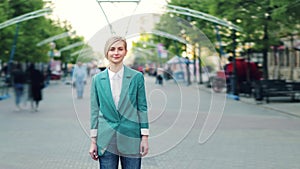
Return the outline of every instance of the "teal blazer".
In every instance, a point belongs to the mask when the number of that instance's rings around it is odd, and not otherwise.
[[[141,128],[145,129],[149,128],[148,122],[147,105],[146,95],[143,74],[128,67],[124,66],[124,73],[122,82],[122,86],[118,108],[115,106],[112,95],[111,90],[109,77],[107,69],[94,76],[91,85],[91,102],[90,108],[91,114],[90,118],[91,125],[91,129],[97,129],[97,137],[98,155],[101,156],[108,145],[113,135],[116,135],[118,151],[124,154],[139,154],[140,150],[141,132]]]

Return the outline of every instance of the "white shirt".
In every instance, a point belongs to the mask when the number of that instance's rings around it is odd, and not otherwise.
[[[116,107],[118,110],[118,105],[120,98],[121,91],[122,87],[122,83],[124,71],[124,66],[122,66],[122,67],[119,71],[115,73],[108,69],[108,73],[110,81],[110,85],[113,98]]]

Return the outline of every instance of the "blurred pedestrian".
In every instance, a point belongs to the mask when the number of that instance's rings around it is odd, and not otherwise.
[[[190,65],[190,61],[188,57],[185,57],[186,70],[187,74],[187,86],[191,85],[191,78]]]
[[[83,64],[82,62],[78,61],[77,64],[74,69],[73,76],[73,85],[75,86],[77,94],[77,98],[80,99],[82,99],[83,98],[84,88],[86,82],[87,74],[87,69]]]
[[[156,84],[163,85],[163,78],[161,74],[157,74],[156,79]]]
[[[1,71],[1,76],[6,77],[7,77],[8,70],[8,66],[7,63],[4,63],[2,68]]]
[[[157,68],[156,80],[156,84],[163,85],[163,72],[164,72],[162,68]]]
[[[234,57],[230,56],[228,58],[228,62],[226,65],[225,63],[224,70],[226,77],[226,89],[227,87],[226,92],[228,93],[233,92],[232,89],[232,83],[231,85],[232,81],[233,71],[229,71],[228,67],[229,67],[230,64],[232,68],[232,64],[233,58]]]
[[[122,169],[141,169],[141,157],[145,156],[148,152],[148,139],[149,131],[148,127],[147,106],[144,81],[144,77],[142,73],[123,65],[123,60],[127,52],[127,45],[126,40],[118,36],[109,38],[105,45],[105,56],[109,62],[108,68],[93,77],[91,88],[91,144],[89,152],[93,160],[99,160],[100,165],[100,169],[117,169],[119,164],[119,159],[121,162]]]
[[[42,99],[42,90],[45,86],[44,82],[44,78],[43,74],[40,70],[36,69],[34,64],[32,62],[29,67],[29,98],[31,102],[31,106],[32,110],[33,111],[37,112],[38,111],[39,103]]]
[[[15,99],[16,111],[20,111],[21,110],[21,106],[20,105],[24,94],[24,90],[26,81],[26,75],[24,71],[23,72],[22,67],[20,63],[18,63],[14,68],[12,72],[13,84],[15,95]]]
[[[92,63],[92,66],[90,72],[90,77],[92,77],[100,72],[100,70],[97,65],[97,63]]]
[[[1,76],[5,78],[4,81],[5,79],[5,84],[9,86],[11,85],[11,80],[10,76],[8,72],[9,72],[9,67],[8,63],[4,63],[2,68],[1,70],[1,74],[0,78]]]

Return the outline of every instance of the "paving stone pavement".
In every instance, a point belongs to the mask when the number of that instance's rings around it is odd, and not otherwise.
[[[257,105],[251,98],[241,98],[241,102],[228,99],[222,94],[214,94],[207,88],[194,84],[190,87],[183,84],[177,84],[172,81],[168,81],[163,86],[155,85],[154,78],[146,76],[146,83],[149,106],[149,115],[151,131],[150,146],[150,154],[142,160],[142,169],[175,169],[179,168],[198,169],[300,169],[300,134],[299,103],[274,103]],[[59,81],[53,82],[44,91],[44,98],[37,113],[27,109],[18,112],[14,111],[14,104],[13,95],[8,99],[0,101],[0,169],[92,169],[98,168],[98,163],[90,159],[88,152],[90,141],[88,137],[89,111],[88,84],[86,88],[84,98],[80,100],[76,99],[75,94],[71,86]],[[214,97],[216,104],[212,104],[223,110],[222,117],[217,129],[209,140],[202,144],[199,143],[199,135],[210,110],[214,108],[211,103]],[[211,115],[217,118],[217,113]]]

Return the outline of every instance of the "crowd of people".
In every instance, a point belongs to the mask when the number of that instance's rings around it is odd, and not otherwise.
[[[35,64],[31,63],[27,66],[23,64],[19,63],[14,64],[8,65],[9,64],[4,65],[1,71],[1,74],[7,86],[11,86],[14,92],[15,106],[15,111],[20,111],[23,109],[27,109],[27,103],[30,102],[31,107],[30,107],[32,111],[37,112],[39,107],[39,104],[43,97],[42,96],[42,90],[45,86],[45,77],[42,71],[36,68]],[[28,68],[23,68],[26,66]]]
[[[13,89],[14,94],[15,110],[13,111],[19,111],[27,109],[31,109],[31,111],[36,112],[38,111],[40,101],[42,101],[43,97],[43,89],[49,85],[51,79],[49,78],[50,76],[48,70],[43,67],[46,65],[42,65],[35,63],[26,64],[24,63],[16,63],[8,64],[4,63],[1,68],[0,73],[2,79],[4,84],[9,88]],[[76,97],[79,99],[83,99],[84,89],[88,78],[93,76],[101,71],[95,63],[90,67],[79,61],[72,67],[71,73],[71,80],[74,88],[76,92]]]

